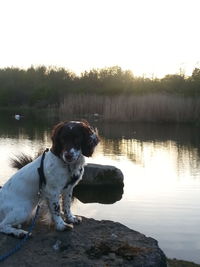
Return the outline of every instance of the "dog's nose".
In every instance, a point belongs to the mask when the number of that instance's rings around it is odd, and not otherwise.
[[[73,154],[69,152],[65,152],[65,157],[67,161],[71,161],[73,158]]]

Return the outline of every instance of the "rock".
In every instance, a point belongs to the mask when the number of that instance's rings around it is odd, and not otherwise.
[[[101,185],[121,186],[125,185],[123,183],[124,178],[122,173],[121,170],[113,166],[108,165],[92,164],[90,163],[85,166],[85,169],[82,181],[80,181],[79,185],[94,185],[92,186]]]
[[[74,191],[74,196],[84,203],[95,203],[110,204],[114,203],[122,198],[123,192],[123,188],[124,184],[123,182],[124,178],[121,170],[113,166],[96,164],[86,164],[83,178],[75,188]]]
[[[171,259],[167,259],[168,267],[200,267],[200,265],[193,262],[191,262],[183,260]]]
[[[53,248],[55,251],[59,251],[61,249],[61,245],[63,243],[59,240],[56,240],[55,245],[54,243]]]
[[[157,241],[138,232],[134,231],[119,223],[115,223],[111,221],[99,221],[92,219],[83,218],[83,222],[79,225],[75,225],[73,231],[57,232],[51,227],[38,222],[33,232],[33,237],[28,240],[18,252],[1,263],[1,266],[6,266],[13,267],[18,266],[23,267],[27,266],[31,267],[36,266],[52,267],[56,266],[85,267],[121,266],[150,267],[166,267],[166,257],[159,247]],[[0,255],[1,255],[7,252],[17,244],[20,241],[12,237],[0,234]]]

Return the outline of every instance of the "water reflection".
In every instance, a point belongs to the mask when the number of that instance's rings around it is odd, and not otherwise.
[[[156,153],[164,151],[175,161],[177,174],[184,171],[185,169],[189,168],[192,175],[197,176],[199,172],[200,162],[200,139],[199,128],[189,126],[167,125],[141,124],[117,124],[113,123],[112,125],[104,124],[102,128],[99,124],[99,130],[103,137],[101,141],[101,147],[100,154],[111,157],[116,160],[121,160],[122,156],[126,157],[135,163],[145,166],[145,156],[148,152],[150,158]]]
[[[74,195],[77,199],[83,203],[95,203],[108,204],[112,204],[120,200],[121,200],[123,193],[123,186],[111,187],[113,186],[77,186],[74,191]]]
[[[153,124],[147,123],[143,124],[139,123],[104,123],[102,124],[97,122],[96,124],[99,129],[99,132],[103,134],[106,139],[117,140],[124,138],[126,140],[135,138],[133,139],[139,140],[143,142],[160,142],[173,141],[177,143],[177,145],[184,145],[195,147],[199,146],[200,139],[199,132],[199,128],[189,125],[185,125],[163,124]]]

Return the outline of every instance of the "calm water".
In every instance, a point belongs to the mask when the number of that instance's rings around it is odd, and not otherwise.
[[[120,222],[135,230],[139,231],[158,240],[160,246],[168,257],[190,260],[200,263],[200,144],[200,138],[199,129],[187,126],[162,125],[116,124],[106,124],[96,122],[92,123],[98,128],[101,136],[101,142],[96,151],[94,157],[87,161],[97,163],[115,165],[123,171],[125,179],[124,191],[106,191],[79,193],[73,205],[73,211],[77,214],[98,219],[107,219]],[[0,184],[4,183],[15,171],[9,167],[9,158],[16,154],[23,152],[33,155],[40,148],[50,147],[50,128],[58,119],[47,120],[32,114],[25,116],[21,121],[17,121],[8,114],[0,118],[0,161],[1,165],[0,176]]]

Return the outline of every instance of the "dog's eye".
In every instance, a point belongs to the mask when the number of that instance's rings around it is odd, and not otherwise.
[[[76,147],[80,147],[81,143],[79,138],[75,138],[74,140],[74,144]]]
[[[66,143],[67,140],[69,140],[69,136],[65,136],[67,135],[63,136],[60,138],[60,139],[62,143]]]

